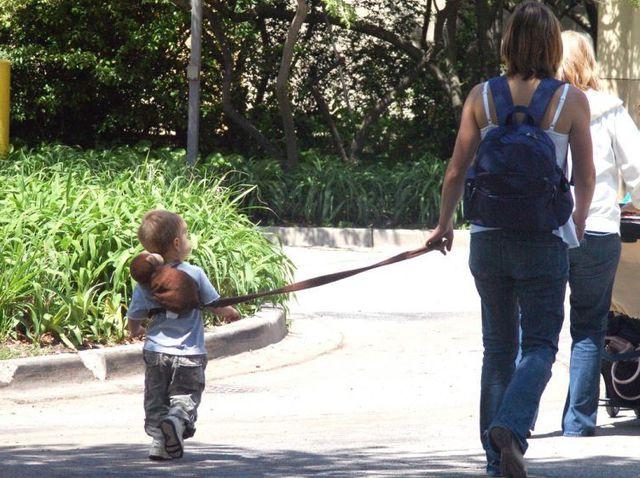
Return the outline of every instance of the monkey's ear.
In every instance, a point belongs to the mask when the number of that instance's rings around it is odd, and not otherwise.
[[[156,269],[156,264],[148,260],[150,254],[145,251],[134,258],[131,262],[130,269],[131,275],[138,283],[147,285],[150,282],[152,274]]]
[[[164,261],[163,256],[157,253],[146,253],[146,260],[157,267],[164,265]]]

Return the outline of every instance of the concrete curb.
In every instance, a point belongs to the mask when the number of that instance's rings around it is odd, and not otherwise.
[[[43,356],[0,361],[0,388],[7,387],[12,389],[45,386],[54,383],[78,383],[96,380],[101,381],[140,372],[145,368],[142,356],[143,343],[82,351],[75,354],[67,354]],[[277,342],[286,336],[287,330],[284,311],[277,308],[263,308],[254,315],[234,323],[225,325],[212,332],[205,333],[205,344],[210,359],[236,354],[264,347]]]
[[[358,247],[367,248],[403,247],[411,248],[418,247],[424,244],[430,230],[410,229],[385,229],[363,228],[332,228],[286,227],[271,226],[260,228],[261,232],[268,238],[273,241],[279,240],[284,246],[309,247],[354,248]],[[469,230],[455,230],[454,237],[454,245],[468,247],[470,236]]]

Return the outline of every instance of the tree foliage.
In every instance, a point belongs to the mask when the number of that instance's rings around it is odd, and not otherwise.
[[[505,19],[518,1],[500,0],[357,0],[204,0],[201,145],[204,152],[219,150],[289,159],[289,166],[295,166],[298,150],[314,149],[339,155],[347,163],[370,158],[412,159],[428,153],[445,158],[450,152],[463,97],[474,84],[499,72],[499,44]],[[85,146],[148,139],[157,144],[184,145],[186,122],[186,67],[188,63],[189,0],[148,0],[97,2],[86,0],[3,0],[0,16],[0,53],[13,61],[13,135],[27,142],[54,140]],[[558,16],[596,36],[597,16],[596,0],[570,1],[545,0]]]
[[[0,53],[12,60],[12,134],[28,141],[56,140],[71,144],[90,145],[98,141],[123,141],[153,135],[158,138],[182,124],[186,98],[183,75],[186,64],[185,40],[187,36],[188,14],[161,0],[94,2],[90,0],[22,0],[5,2],[0,31]]]

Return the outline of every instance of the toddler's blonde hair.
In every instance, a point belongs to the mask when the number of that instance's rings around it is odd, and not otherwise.
[[[179,237],[184,221],[178,214],[164,210],[151,210],[145,214],[138,230],[137,237],[144,248],[149,252],[163,255],[169,250],[175,238]]]

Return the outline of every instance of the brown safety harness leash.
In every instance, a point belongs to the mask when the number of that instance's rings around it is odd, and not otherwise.
[[[380,262],[364,267],[323,275],[297,282],[272,290],[239,296],[223,298],[206,305],[209,307],[221,307],[233,305],[259,298],[269,296],[289,293],[313,288],[344,279],[363,272],[384,266],[414,258],[434,250],[441,250],[443,244],[439,243],[437,244],[430,244],[417,249],[411,250],[398,254]]]

